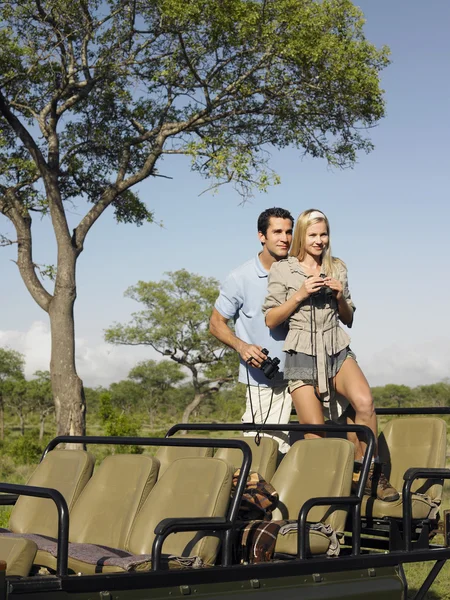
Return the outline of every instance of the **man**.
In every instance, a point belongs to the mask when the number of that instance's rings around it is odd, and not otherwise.
[[[222,342],[237,351],[240,356],[239,381],[247,385],[246,409],[241,422],[254,422],[258,424],[289,422],[292,402],[287,389],[287,381],[283,380],[284,354],[282,349],[287,332],[287,327],[283,325],[271,330],[266,326],[261,308],[267,294],[267,277],[272,263],[287,257],[292,239],[293,217],[287,210],[280,208],[269,208],[258,217],[258,235],[263,250],[254,258],[246,262],[231,272],[222,285],[210,319],[210,332]],[[259,368],[267,356],[261,350],[266,348],[271,358],[280,358],[279,371],[273,379],[268,379]],[[289,448],[287,432],[275,432],[272,437],[278,441],[280,452],[285,453]],[[234,320],[235,332],[227,325],[230,319]]]

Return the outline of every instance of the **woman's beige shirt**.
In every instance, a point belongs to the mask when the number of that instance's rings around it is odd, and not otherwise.
[[[330,355],[338,353],[349,345],[351,339],[341,327],[336,307],[328,303],[324,305],[314,302],[315,309],[312,316],[309,298],[292,313],[289,319],[289,331],[283,349],[285,351],[294,351],[317,356],[317,361],[319,388],[320,393],[328,393],[328,384],[326,372],[326,353]],[[270,309],[281,305],[300,289],[308,275],[304,272],[297,258],[289,257],[273,264],[270,270],[268,278],[268,293],[262,308],[264,314]],[[334,277],[342,283],[344,297],[353,310],[355,310],[348,287],[347,270],[344,264],[340,260],[335,260],[335,272]],[[313,326],[311,330],[311,316],[313,317]]]

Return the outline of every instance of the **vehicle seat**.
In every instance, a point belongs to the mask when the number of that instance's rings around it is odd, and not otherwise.
[[[272,478],[271,483],[279,494],[278,507],[273,511],[272,520],[296,520],[305,501],[313,497],[346,496],[350,494],[354,461],[354,445],[347,440],[336,438],[317,439],[298,440],[292,445]],[[331,506],[316,506],[308,514],[308,522],[321,522],[332,527],[335,532],[344,532],[347,510]],[[297,556],[297,531],[293,530],[285,535],[278,535],[274,552]],[[309,549],[312,555],[326,553],[330,545],[330,538],[318,531],[309,531]]]
[[[30,571],[37,551],[37,544],[31,540],[22,538],[14,538],[3,535],[0,535],[0,560],[6,561],[6,576],[19,576],[23,577],[28,576]]]
[[[270,481],[276,470],[278,454],[278,442],[270,437],[261,437],[258,445],[253,437],[247,436],[242,436],[232,439],[238,439],[246,442],[249,446],[252,453],[252,458],[251,471],[256,471],[264,480]],[[235,470],[241,467],[243,455],[239,449],[233,448],[219,448],[215,453],[215,457],[225,460],[231,464]]]
[[[94,466],[94,457],[86,451],[80,450],[60,450],[56,449],[48,453],[36,468],[26,485],[52,488],[58,490],[66,500],[70,513],[77,499],[91,477]],[[20,496],[12,510],[9,522],[9,531],[16,533],[31,533],[44,535],[52,537],[56,537],[58,533],[58,520],[56,506],[52,500],[32,497]]]
[[[378,442],[380,459],[385,465],[385,473],[393,486],[401,493],[404,484],[403,476],[408,468],[445,468],[446,461],[447,427],[443,419],[435,417],[411,417],[390,420],[380,435]],[[441,481],[430,479],[419,479],[413,483],[412,491],[421,494],[425,494],[427,498],[415,495],[412,498],[412,516],[416,519],[423,519],[427,518],[432,507],[430,501],[435,504],[441,504],[443,486]],[[381,518],[385,517],[402,518],[403,514],[403,506],[402,497],[394,502],[384,502],[372,497],[363,496],[362,515],[371,518]]]
[[[155,455],[160,463],[159,474],[159,478],[163,475],[169,465],[175,460],[186,457],[209,457],[213,456],[213,448],[200,447],[174,446],[160,446]],[[188,436],[182,436],[185,438]]]
[[[129,570],[148,570],[151,566],[151,554],[155,527],[162,519],[181,517],[213,517],[226,515],[230,499],[233,472],[231,466],[222,460],[210,457],[179,458],[170,465],[151,491],[135,517],[126,543],[120,548],[109,548],[102,544],[69,543],[69,568],[77,573],[89,574],[117,572]],[[169,536],[164,544],[164,554],[179,557],[198,557],[199,563],[209,565],[214,564],[218,552],[220,540],[214,533],[207,535],[200,532],[185,532]],[[56,565],[56,542],[40,538],[39,543],[44,550],[39,550],[37,555],[47,555],[47,565],[52,557]]]
[[[106,457],[96,470],[75,504],[70,517],[69,542],[81,544],[94,544],[116,548],[125,548],[133,520],[156,482],[159,466],[159,460],[146,454],[117,454]],[[34,563],[56,570],[56,558],[47,551],[45,541],[37,540],[39,549]],[[69,569],[72,567],[69,551]]]

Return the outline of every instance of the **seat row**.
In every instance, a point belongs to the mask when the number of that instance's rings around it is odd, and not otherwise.
[[[27,484],[58,490],[66,500],[70,515],[69,542],[69,568],[72,572],[86,574],[149,569],[157,524],[168,518],[211,518],[228,516],[233,473],[242,464],[242,452],[235,448],[220,448],[210,457],[211,449],[161,445],[155,456],[118,454],[106,457],[93,473],[94,459],[90,453],[82,450],[51,450],[37,468]],[[277,467],[277,445],[272,438],[262,438],[258,445],[253,438],[245,437],[252,451],[252,470],[259,472],[278,491],[279,501],[272,518],[276,520],[296,520],[304,503],[312,497],[347,497],[351,492],[353,469],[353,445],[345,439],[324,439],[302,440],[295,443]],[[28,575],[33,565],[54,570],[56,566],[58,523],[56,507],[51,500],[21,496],[12,510],[8,530],[0,531],[0,558],[7,561],[9,575]],[[445,467],[446,429],[444,420],[432,419],[397,419],[386,426],[379,452],[389,459],[391,482],[402,478],[405,467]],[[214,565],[220,548],[220,539],[215,533],[185,531],[168,537],[163,547],[165,558],[183,564],[188,559],[204,565]],[[345,532],[347,506],[313,506],[308,517],[308,521],[324,523],[336,532]],[[414,496],[413,517],[425,519],[430,510],[430,502],[440,503],[442,485],[435,481],[418,480],[413,491],[426,491],[429,497]],[[297,555],[298,539],[296,527],[276,539],[275,553],[292,558]],[[309,554],[325,554],[331,540],[321,531],[310,531],[308,535]],[[379,500],[369,503],[365,500],[363,509],[384,512]],[[394,513],[402,512],[401,501],[386,508]]]

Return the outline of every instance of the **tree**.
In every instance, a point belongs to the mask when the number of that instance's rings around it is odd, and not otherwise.
[[[400,408],[410,406],[415,403],[415,398],[413,390],[409,387],[404,385],[388,384],[382,387],[376,387],[372,389],[375,403],[376,406],[393,407]]]
[[[25,436],[25,423],[26,417],[30,409],[30,402],[28,392],[28,382],[24,379],[13,379],[11,378],[4,382],[4,394],[6,406],[14,412],[18,416],[19,420],[21,435]]]
[[[143,391],[139,385],[136,382],[128,380],[123,380],[116,383],[112,383],[109,388],[109,392],[112,406],[124,412],[130,413],[137,408],[141,402]]]
[[[39,416],[39,441],[42,441],[45,431],[45,422],[48,415],[54,412],[54,406],[50,374],[48,371],[36,371],[34,374],[34,378],[28,382],[28,388],[27,392],[30,402],[31,409],[38,412]]]
[[[176,384],[182,381],[186,376],[181,370],[180,365],[167,360],[163,360],[159,362],[152,360],[148,360],[137,364],[130,372],[128,377],[139,385],[143,392],[141,399],[145,406],[149,416],[149,425],[153,429],[155,420],[155,413],[158,406],[165,403],[167,399],[167,392]]]
[[[386,47],[378,50],[364,38],[362,13],[348,0],[85,0],[5,0],[0,3],[0,211],[14,226],[16,239],[2,235],[3,244],[17,244],[17,264],[26,288],[40,307],[50,316],[51,352],[50,368],[58,434],[82,434],[85,428],[83,385],[76,371],[74,309],[77,292],[76,265],[92,226],[110,206],[118,221],[139,224],[152,221],[152,212],[139,198],[134,186],[150,177],[166,177],[158,172],[160,160],[174,154],[191,156],[192,168],[211,181],[212,187],[232,181],[245,199],[255,186],[262,190],[278,179],[270,170],[268,148],[291,146],[340,167],[353,166],[358,152],[373,148],[364,133],[384,116],[384,104],[378,74],[388,63]],[[55,264],[36,266],[32,230],[34,214],[51,219],[57,251]],[[88,208],[75,228],[67,222],[66,204],[76,202]],[[54,282],[47,285],[39,278],[39,272]]]
[[[434,406],[441,407],[450,406],[450,382],[444,380],[440,382],[428,385],[419,386],[415,388],[415,392],[417,399],[420,403],[421,406]]]
[[[23,367],[24,369],[24,358],[22,354],[16,351],[6,348],[0,348],[0,439],[4,441],[4,405],[5,383],[10,380],[20,380],[24,378]]]
[[[195,394],[193,399],[186,407],[181,422],[188,422],[191,414],[203,400],[218,391],[224,385],[235,380],[237,369],[237,354],[222,345],[216,338],[209,333],[209,320],[214,302],[218,294],[218,282],[214,279],[192,274],[184,270],[167,273],[168,279],[160,282],[140,282],[126,291],[125,295],[143,304],[145,309],[133,315],[133,321],[128,325],[117,324],[106,331],[105,340],[116,344],[137,345],[148,345],[161,354],[190,371]]]

